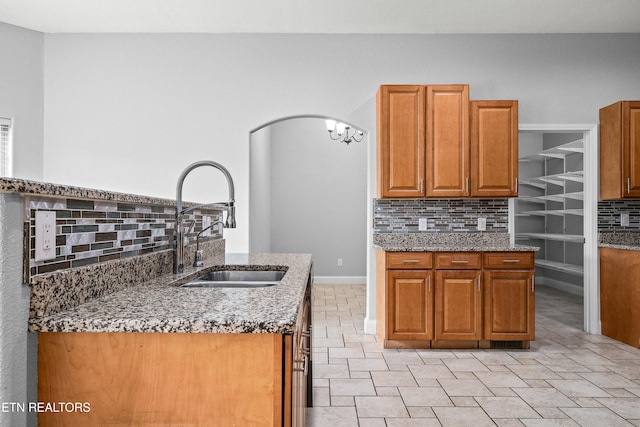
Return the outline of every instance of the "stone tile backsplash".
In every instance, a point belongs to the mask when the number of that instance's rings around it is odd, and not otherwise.
[[[499,233],[508,233],[508,199],[373,199],[373,228],[374,234],[385,233],[435,233],[444,232],[462,233],[477,232],[478,217],[486,217],[486,232]],[[427,231],[419,231],[419,218],[426,218],[427,224]]]
[[[24,195],[25,223],[28,233],[25,258],[25,277],[64,269],[84,266],[112,260],[123,259],[170,249],[173,245],[173,235],[175,223],[175,206],[127,203],[105,200],[90,200],[30,195]],[[56,215],[56,258],[48,261],[35,261],[35,213],[38,210],[54,211]],[[217,209],[197,209],[186,214],[186,224],[195,223],[189,237],[193,239],[202,230],[203,216],[211,217],[213,221],[222,220],[222,211]],[[221,225],[212,230],[207,231],[200,236],[203,241],[221,237]]]
[[[640,200],[629,199],[631,200],[607,200],[598,202],[598,231],[601,233],[640,233]],[[621,226],[620,213],[629,213],[629,226]]]

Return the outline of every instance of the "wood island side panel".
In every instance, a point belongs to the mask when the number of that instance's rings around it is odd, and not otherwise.
[[[39,371],[38,398],[39,402],[86,402],[90,404],[90,412],[40,413],[38,419],[39,426],[246,426],[282,426],[283,402],[283,336],[278,334],[103,333],[79,333],[40,333],[38,356]]]

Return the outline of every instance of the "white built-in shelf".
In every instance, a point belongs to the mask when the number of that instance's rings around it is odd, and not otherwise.
[[[535,177],[527,179],[523,179],[519,181],[519,184],[532,186],[543,189],[547,187],[547,184],[551,184],[559,186],[562,186],[568,181],[583,183],[584,181],[584,175],[582,171],[577,171],[575,172],[569,172],[558,174],[543,176]]]
[[[550,149],[544,150],[538,153],[532,155],[521,157],[518,161],[538,161],[543,160],[547,158],[553,158],[564,159],[567,155],[577,153],[584,153],[584,147],[583,140],[581,139],[579,140],[570,142]]]
[[[584,200],[584,192],[580,191],[581,192],[562,193],[554,194],[550,194],[535,196],[527,196],[518,198],[519,201],[537,203],[545,203],[546,201],[563,202],[567,199],[578,200]]]
[[[546,215],[559,216],[569,215],[584,216],[584,209],[559,209],[557,210],[534,210],[524,211],[519,213],[515,215],[522,217],[527,216],[548,216]]]
[[[563,272],[578,275],[584,275],[584,270],[583,266],[552,261],[541,259],[542,260],[535,259],[536,266]]]
[[[520,240],[525,239],[531,239],[550,240],[567,242],[578,243],[584,243],[584,236],[580,235],[559,234],[545,233],[516,233],[516,238]]]

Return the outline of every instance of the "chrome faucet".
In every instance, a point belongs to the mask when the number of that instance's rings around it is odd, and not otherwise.
[[[213,205],[221,205],[226,206],[227,214],[226,222],[224,224],[225,228],[236,228],[235,214],[234,185],[232,177],[226,168],[220,164],[212,161],[205,160],[196,162],[188,166],[180,175],[178,179],[176,191],[176,220],[175,229],[174,274],[181,273],[184,271],[184,256],[186,244],[185,241],[186,234],[183,229],[183,219],[185,214],[196,209]],[[202,166],[211,166],[221,171],[224,175],[228,184],[229,201],[225,202],[204,204],[183,209],[182,192],[184,181],[189,173],[193,170]]]
[[[221,221],[216,221],[211,224],[197,233],[196,240],[196,248],[194,260],[193,267],[201,267],[204,265],[203,258],[203,251],[199,247],[199,241],[201,234],[214,227],[221,224],[224,226],[224,223]]]

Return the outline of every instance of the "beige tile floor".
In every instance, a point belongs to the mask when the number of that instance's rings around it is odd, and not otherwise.
[[[307,427],[327,427],[498,426],[594,426],[601,427],[624,426],[640,426],[640,350],[602,336],[585,334],[582,330],[582,307],[580,298],[539,286],[536,299],[536,340],[528,350],[385,350],[374,335],[364,334],[365,285],[313,285],[313,346],[314,406],[307,411]]]

